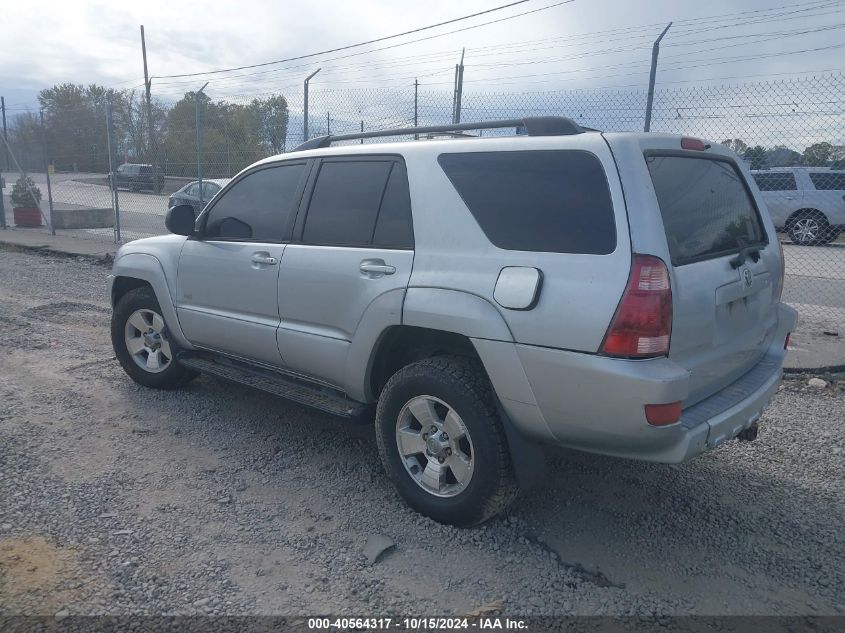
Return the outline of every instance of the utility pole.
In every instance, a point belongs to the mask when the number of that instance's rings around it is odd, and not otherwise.
[[[455,123],[460,123],[461,115],[461,108],[462,92],[464,69],[464,60],[465,48],[462,49],[462,53],[457,81],[456,102]]]
[[[195,93],[195,110],[196,132],[197,162],[197,168],[200,204],[202,207],[203,201],[202,174],[201,145],[200,109],[200,97],[207,86],[209,82],[206,82],[200,90]]]
[[[309,82],[316,74],[320,72],[321,68],[319,68],[311,74],[305,79],[304,84],[303,118],[303,142],[309,139],[308,119],[309,97]]]
[[[8,141],[6,121],[6,116],[5,101],[4,97],[0,97],[0,108],[2,108],[2,117],[3,133],[3,137],[6,142],[4,145],[5,161],[5,166],[7,171],[10,171],[10,166],[8,146]]]
[[[418,127],[418,79],[415,78],[414,89],[414,127]],[[414,135],[415,140],[418,140],[419,136],[418,133]]]
[[[155,145],[154,134],[152,122],[151,101],[151,79],[149,78],[146,51],[144,25],[140,26],[142,49],[143,63],[145,86],[146,108],[148,131],[148,138],[150,150],[153,153]]]
[[[364,123],[363,118],[360,122],[360,130],[363,135],[364,129]],[[363,138],[361,139],[360,140],[360,144],[363,144],[364,140]]]
[[[653,44],[649,84],[645,116],[644,131],[649,133],[651,123],[654,92],[656,78],[657,62],[659,51],[659,46],[660,42],[673,23],[671,21],[660,34]]]

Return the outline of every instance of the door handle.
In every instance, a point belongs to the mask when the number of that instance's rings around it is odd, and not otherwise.
[[[396,271],[396,267],[386,264],[382,259],[374,259],[372,260],[366,260],[362,261],[359,268],[360,272],[371,278],[379,277],[385,275],[393,275]]]
[[[266,265],[274,265],[278,263],[278,259],[269,255],[269,253],[263,252],[257,252],[252,255],[251,261],[255,264]]]

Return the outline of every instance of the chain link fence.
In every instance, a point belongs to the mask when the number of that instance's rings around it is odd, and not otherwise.
[[[5,224],[121,242],[165,232],[163,218],[170,203],[190,203],[199,209],[237,172],[260,158],[289,151],[309,137],[410,126],[450,124],[455,109],[452,92],[403,89],[322,90],[310,86],[307,134],[301,93],[215,99],[205,93],[188,93],[173,103],[153,99],[149,106],[139,94],[79,88],[75,107],[65,107],[53,88],[41,112],[23,112],[11,117],[8,140],[0,157],[4,162]],[[730,145],[749,165],[778,228],[786,259],[784,299],[800,308],[802,316],[818,319],[820,327],[838,331],[845,327],[845,240],[839,234],[845,220],[845,76],[832,74],[815,77],[724,86],[690,87],[656,90],[651,131],[691,135]],[[585,126],[608,131],[642,130],[646,91],[581,90],[548,92],[488,94],[464,92],[460,117],[463,122],[547,115],[567,115]],[[14,204],[9,195],[22,173],[32,178],[27,191],[42,196],[28,213],[14,210],[16,204],[27,201],[19,190]],[[484,130],[479,135],[508,134],[513,130]]]

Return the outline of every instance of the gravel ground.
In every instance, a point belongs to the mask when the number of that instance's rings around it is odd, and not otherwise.
[[[108,335],[107,264],[3,249],[0,260],[0,612],[28,614],[454,614],[497,608],[509,614],[833,614],[845,612],[845,481],[845,396],[840,382],[810,389],[806,377],[787,382],[764,417],[758,441],[730,444],[681,466],[654,465],[561,451],[552,454],[546,485],[524,496],[507,515],[473,531],[443,527],[408,510],[384,478],[370,426],[347,424],[254,391],[203,377],[179,392],[156,392],[132,384],[113,358]],[[396,546],[370,565],[363,554],[368,538],[387,536]]]

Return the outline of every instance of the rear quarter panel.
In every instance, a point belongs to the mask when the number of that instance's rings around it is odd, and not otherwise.
[[[405,155],[412,197],[416,251],[409,296],[415,288],[435,288],[471,294],[487,303],[503,319],[516,342],[557,348],[594,352],[599,348],[627,281],[631,258],[625,202],[612,156],[600,133],[586,133],[568,137],[505,137],[501,139],[457,140],[430,142],[429,147],[411,148]],[[596,155],[604,166],[614,206],[617,238],[616,249],[608,255],[528,252],[500,249],[490,242],[437,161],[440,152],[479,152],[568,149],[588,151]],[[522,311],[503,308],[494,300],[494,289],[501,269],[508,266],[536,267],[543,272],[543,283],[539,300],[533,309]],[[451,307],[445,300],[442,305],[427,306],[428,312],[441,311],[447,322]],[[488,339],[490,328],[479,327],[472,335]]]

